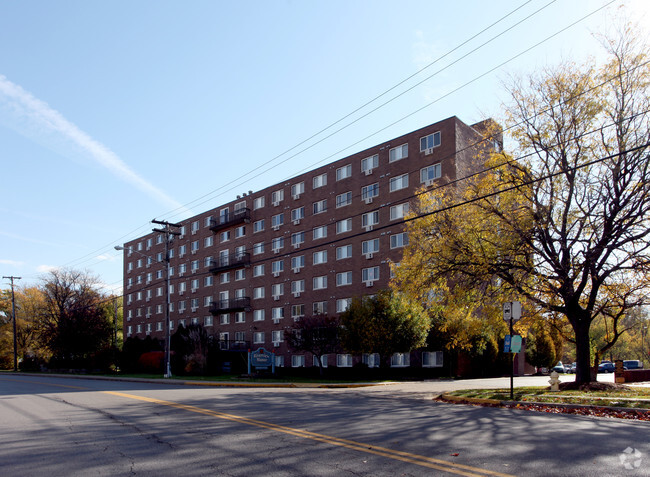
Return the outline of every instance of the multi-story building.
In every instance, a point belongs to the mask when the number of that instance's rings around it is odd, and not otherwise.
[[[454,116],[256,192],[243,193],[232,201],[184,221],[170,248],[170,317],[172,333],[179,324],[197,323],[219,338],[224,349],[264,348],[275,350],[277,366],[312,366],[311,356],[292,355],[284,342],[284,330],[300,317],[319,313],[338,314],[345,310],[353,297],[373,294],[389,285],[391,262],[399,262],[408,239],[403,220],[419,189],[443,184],[465,175],[476,167],[477,144],[483,140],[486,122],[468,126]],[[124,337],[154,337],[160,339],[165,337],[165,235],[153,232],[125,244],[124,277],[125,312]],[[353,357],[343,355],[331,360],[330,365],[351,366]],[[407,364],[401,357],[396,357],[396,364]]]

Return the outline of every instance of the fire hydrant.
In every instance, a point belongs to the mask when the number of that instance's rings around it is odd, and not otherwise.
[[[549,383],[551,386],[551,391],[559,391],[559,383],[560,385],[559,375],[556,371],[552,371],[550,375],[551,379],[550,378]]]

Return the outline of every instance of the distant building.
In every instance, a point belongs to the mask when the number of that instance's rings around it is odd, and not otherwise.
[[[224,349],[264,348],[275,351],[277,366],[312,366],[312,356],[291,354],[284,342],[284,330],[298,317],[320,313],[338,314],[346,309],[352,297],[373,294],[389,285],[391,262],[400,262],[403,247],[409,243],[403,220],[418,188],[436,186],[464,176],[483,163],[475,158],[486,122],[468,126],[454,116],[256,192],[243,193],[234,200],[182,222],[181,235],[173,240],[170,262],[172,270],[170,280],[172,334],[179,324],[201,323],[209,333],[218,336]],[[151,336],[160,339],[165,337],[164,238],[163,234],[151,233],[125,244],[124,277],[124,334],[126,338]],[[327,360],[329,366],[350,366],[362,357],[340,355]],[[440,354],[430,353],[415,359],[418,365],[439,366]],[[393,366],[408,366],[410,356],[394,356]],[[374,356],[363,356],[364,361],[371,365],[375,362]]]

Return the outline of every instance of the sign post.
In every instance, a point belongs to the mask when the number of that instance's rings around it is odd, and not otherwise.
[[[504,321],[509,322],[509,327],[510,335],[507,336],[504,345],[504,352],[508,352],[511,353],[510,386],[510,399],[514,401],[514,392],[513,388],[514,380],[514,363],[515,355],[521,351],[521,336],[515,334],[514,336],[513,323],[521,318],[521,303],[517,301],[513,302],[505,302],[503,305],[503,317]]]

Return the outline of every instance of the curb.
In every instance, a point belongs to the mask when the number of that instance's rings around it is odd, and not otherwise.
[[[321,388],[325,389],[346,388],[356,388],[377,386],[381,386],[388,383],[277,383],[229,382],[207,381],[179,380],[172,378],[161,378],[157,379],[111,376],[81,375],[72,374],[18,373],[11,372],[6,375],[15,376],[48,377],[59,378],[82,379],[104,381],[129,382],[137,382],[155,384],[192,386],[239,388],[310,388],[314,389]]]

